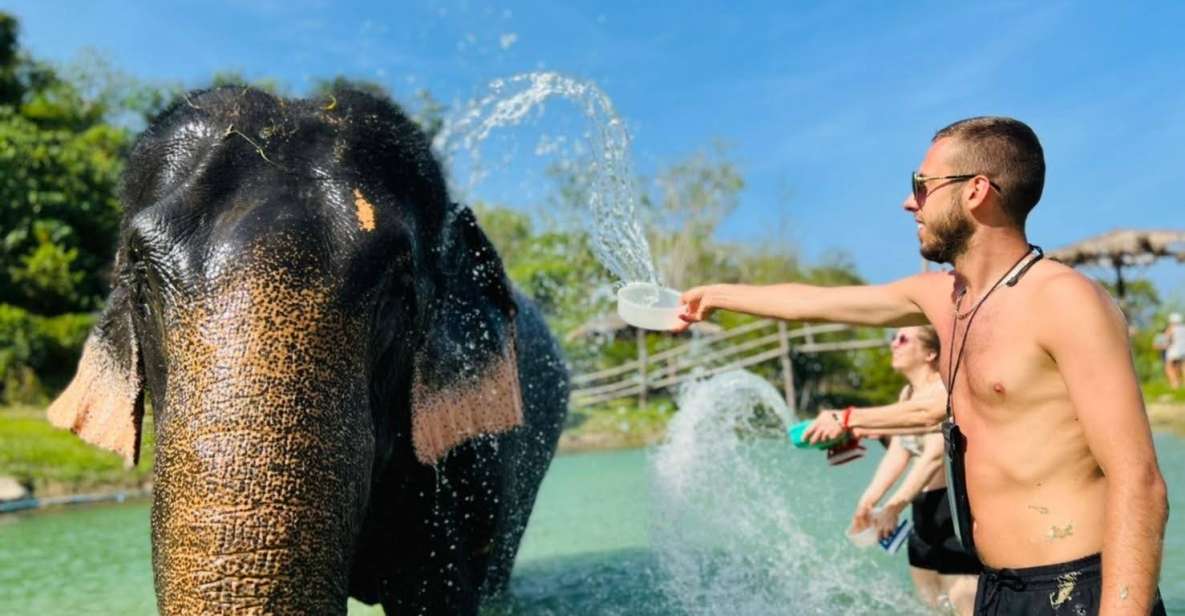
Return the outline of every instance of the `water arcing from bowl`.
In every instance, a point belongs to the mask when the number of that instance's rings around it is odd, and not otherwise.
[[[661,282],[651,257],[649,244],[637,218],[634,184],[635,177],[629,154],[630,135],[608,97],[594,84],[551,72],[532,72],[490,82],[486,94],[470,102],[449,119],[433,141],[434,150],[447,162],[464,153],[474,166],[465,182],[453,177],[454,188],[464,193],[484,177],[481,161],[481,146],[496,128],[518,126],[534,112],[538,112],[547,99],[558,97],[573,103],[588,121],[590,128],[586,135],[591,152],[588,211],[591,219],[591,243],[594,255],[607,269],[623,282]]]
[[[828,489],[810,476],[801,453],[795,453],[783,436],[794,417],[779,393],[758,375],[735,370],[687,386],[678,397],[680,410],[668,425],[666,441],[655,450],[650,462],[648,496],[653,514],[650,541],[656,564],[651,579],[675,614],[755,614],[912,613],[916,605],[887,574],[869,575],[867,557],[855,553],[839,531],[833,542],[820,539],[802,516],[814,513],[807,500]],[[587,135],[591,153],[588,194],[589,231],[594,256],[622,282],[655,284],[654,293],[636,298],[640,307],[655,308],[660,301],[659,278],[637,215],[633,170],[629,158],[630,135],[608,99],[595,85],[553,73],[538,72],[491,82],[487,94],[465,106],[439,133],[433,145],[444,160],[467,155],[473,168],[457,192],[466,193],[482,178],[481,146],[496,128],[518,126],[555,96],[574,103],[592,127]]]

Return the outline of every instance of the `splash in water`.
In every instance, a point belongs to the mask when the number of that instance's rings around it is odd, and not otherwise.
[[[650,254],[650,248],[636,217],[636,198],[633,186],[634,174],[629,157],[630,136],[608,97],[591,82],[584,82],[551,72],[535,72],[493,81],[486,95],[471,102],[445,124],[434,140],[433,146],[445,161],[454,161],[458,153],[465,153],[474,164],[466,182],[454,187],[464,194],[485,176],[480,163],[480,147],[495,128],[518,126],[534,111],[541,110],[543,101],[558,96],[574,103],[591,125],[588,137],[592,155],[588,204],[592,227],[591,239],[594,255],[605,267],[622,281],[660,282]]]
[[[654,519],[652,539],[661,570],[660,581],[666,596],[687,614],[849,614],[912,613],[919,610],[915,602],[887,572],[878,570],[872,553],[853,550],[835,530],[847,520],[820,520],[812,501],[832,491],[801,454],[796,454],[783,442],[785,426],[794,418],[776,389],[758,375],[737,370],[688,386],[679,397],[680,410],[669,425],[667,440],[657,449],[650,462]]]

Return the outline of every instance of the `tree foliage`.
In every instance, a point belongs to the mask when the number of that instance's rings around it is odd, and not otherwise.
[[[501,255],[509,276],[519,288],[537,303],[554,331],[562,337],[589,319],[609,309],[612,293],[609,274],[592,255],[587,234],[552,228],[544,228],[528,214],[514,209],[479,204],[474,209],[481,225]],[[579,352],[578,348],[570,348],[570,352]]]
[[[1168,325],[1169,313],[1181,311],[1181,306],[1162,300],[1155,286],[1149,280],[1137,278],[1125,282],[1125,293],[1120,305],[1128,320],[1133,362],[1139,379],[1144,383],[1164,381],[1164,350],[1158,347]],[[1118,301],[1117,284],[1105,277],[1097,280]]]
[[[112,255],[121,213],[116,192],[122,167],[122,155],[130,139],[125,130],[97,121],[79,130],[43,124],[10,107],[0,107],[0,202],[5,206],[0,217],[0,253],[6,266],[0,272],[0,302],[14,304],[42,314],[58,314],[96,309],[106,294],[105,272]]]
[[[740,172],[728,158],[726,149],[719,145],[714,150],[697,152],[661,171],[655,181],[657,194],[645,196],[642,201],[644,214],[649,220],[649,240],[663,279],[670,287],[681,289],[727,274],[736,269],[736,262],[729,259],[727,247],[714,240],[718,227],[737,207],[744,181]]]
[[[113,115],[132,109],[136,89],[116,84],[113,73],[92,62],[89,70],[60,70],[23,52],[19,46],[19,25],[14,17],[0,13],[0,382],[5,400],[35,400],[43,397],[42,380],[58,385],[72,370],[85,335],[93,319],[90,313],[100,307],[107,292],[107,268],[112,258],[120,217],[117,189],[125,152],[131,140],[130,130],[109,120]]]
[[[0,303],[12,304],[40,314],[52,315],[97,309],[106,293],[105,270],[111,259],[120,213],[116,190],[122,168],[122,157],[131,139],[127,130],[104,121],[108,110],[103,99],[90,99],[46,64],[27,57],[16,48],[16,21],[9,17],[0,20],[0,41],[9,45],[0,54],[9,63],[1,68],[3,101],[0,105],[0,244]]]

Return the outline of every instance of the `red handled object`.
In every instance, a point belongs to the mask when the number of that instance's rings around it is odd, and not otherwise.
[[[860,439],[852,438],[843,443],[831,448],[827,450],[827,461],[829,465],[836,466],[850,462],[863,457],[867,451],[865,447],[860,444]]]

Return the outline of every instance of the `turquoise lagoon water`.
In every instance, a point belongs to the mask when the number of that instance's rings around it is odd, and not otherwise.
[[[797,614],[832,613],[840,605],[844,614],[921,613],[909,594],[904,550],[894,556],[852,548],[842,536],[853,502],[872,472],[880,454],[840,467],[828,467],[817,452],[795,451],[776,442],[752,445],[763,465],[764,488],[773,487],[781,502],[717,502],[711,507],[748,524],[765,519],[793,520],[792,528],[782,524],[760,542],[747,542],[742,554],[719,548],[718,559],[689,558],[683,546],[670,544],[672,537],[695,543],[712,541],[721,531],[706,529],[702,538],[694,526],[670,533],[670,519],[655,519],[659,505],[670,506],[655,497],[654,453],[640,450],[560,456],[552,464],[522,546],[509,598],[484,610],[490,616],[606,614]],[[0,516],[0,614],[154,614],[147,501]],[[1156,443],[1170,487],[1173,516],[1169,523],[1161,587],[1172,613],[1185,614],[1185,476],[1185,439],[1158,433]],[[734,593],[701,593],[693,584],[728,585]],[[382,609],[351,602],[350,614],[380,614]],[[694,517],[682,516],[678,523],[694,525]],[[690,578],[684,565],[699,567]],[[755,506],[779,511],[753,512]]]

